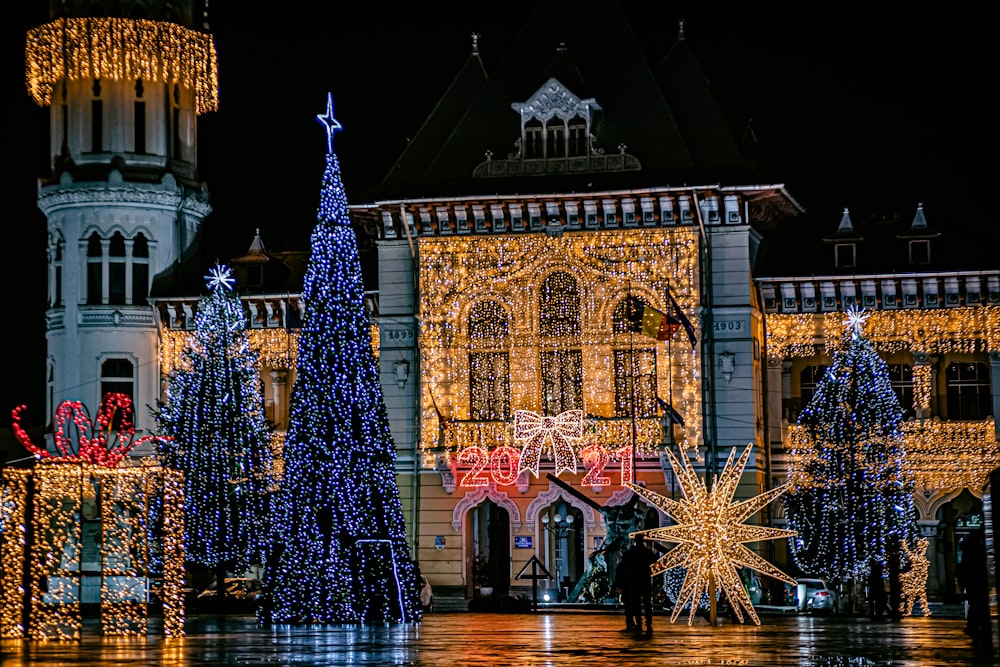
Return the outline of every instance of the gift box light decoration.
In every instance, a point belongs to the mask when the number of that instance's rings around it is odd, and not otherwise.
[[[421,384],[427,388],[421,398],[421,447],[428,462],[443,456],[457,461],[464,448],[479,447],[490,457],[496,448],[522,449],[513,436],[513,415],[519,410],[551,415],[579,408],[585,417],[584,436],[569,443],[578,462],[583,449],[598,444],[611,454],[634,443],[638,457],[658,456],[661,449],[661,418],[644,414],[634,421],[615,413],[615,353],[623,350],[650,351],[656,375],[654,385],[684,419],[681,448],[696,447],[702,439],[700,412],[700,357],[682,340],[650,344],[649,338],[613,327],[614,309],[631,294],[664,311],[668,289],[695,324],[699,320],[690,311],[697,298],[698,254],[696,229],[661,229],[567,232],[560,236],[550,235],[419,237]],[[577,392],[558,409],[545,405],[545,388],[556,372],[565,379],[578,368],[580,376],[559,386],[566,395]],[[473,379],[485,376],[493,381],[488,399],[472,390]],[[546,446],[541,455],[542,465],[553,466],[555,450]],[[566,359],[579,359],[579,367],[562,366]],[[546,375],[545,363],[556,365]]]
[[[159,597],[163,605],[163,635],[182,637],[184,621],[183,485],[180,473],[151,464],[121,465],[133,447],[155,436],[134,437],[131,399],[125,394],[107,394],[94,423],[80,402],[65,401],[57,408],[53,422],[56,454],[34,444],[19,424],[24,405],[12,411],[14,434],[37,459],[34,468],[6,468],[0,478],[0,560],[0,637],[28,637],[34,639],[80,639],[82,625],[81,606],[86,596],[99,597],[103,635],[145,635],[147,631],[149,589],[155,578],[160,584]]]

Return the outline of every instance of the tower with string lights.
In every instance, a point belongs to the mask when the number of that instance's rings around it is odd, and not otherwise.
[[[28,406],[28,419],[45,420],[63,400],[78,400],[95,407],[108,392],[126,393],[135,405],[152,405],[160,396],[156,318],[148,300],[154,283],[165,288],[190,276],[180,276],[184,260],[196,251],[202,222],[211,211],[207,189],[197,175],[197,119],[218,108],[216,48],[195,0],[117,3],[109,15],[93,15],[95,4],[70,0],[50,3],[50,21],[28,31],[26,43],[26,85],[31,98],[50,112],[50,172],[39,179],[37,204],[46,217],[48,269],[46,328],[46,406]],[[145,409],[135,413],[137,430],[150,430],[154,421]]]

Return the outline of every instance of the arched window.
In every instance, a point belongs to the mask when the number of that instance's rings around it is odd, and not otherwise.
[[[149,254],[148,241],[142,233],[138,233],[133,241],[132,254],[132,303],[136,305],[146,305],[149,286]]]
[[[469,339],[470,415],[473,420],[507,420],[510,415],[510,379],[508,341],[509,326],[506,310],[497,301],[485,301],[476,304],[470,313],[468,323]]]
[[[524,128],[525,136],[524,157],[527,159],[540,159],[544,157],[544,137],[542,124],[538,119],[533,119],[525,123]]]
[[[556,272],[547,277],[542,284],[539,299],[539,334],[544,337],[559,337],[577,335],[581,333],[579,288],[576,279],[568,273]]]
[[[125,239],[121,232],[115,232],[110,241],[108,262],[109,284],[109,304],[124,304],[126,292],[125,284],[126,280],[126,248]]]
[[[992,415],[992,396],[989,371],[986,364],[978,362],[960,362],[947,365],[946,374],[947,417],[950,420],[982,420]]]
[[[585,119],[579,116],[575,116],[568,122],[568,134],[567,155],[571,157],[578,156],[584,156],[588,154],[587,145],[587,124]]]
[[[49,307],[55,308],[62,306],[62,288],[64,245],[63,239],[57,236],[52,241],[50,248],[50,257],[51,269],[50,278],[51,282],[49,294]]]
[[[93,305],[102,304],[103,268],[103,253],[101,239],[98,233],[94,232],[90,236],[88,240],[87,253],[87,304]]]
[[[577,280],[567,272],[557,272],[548,276],[542,284],[539,296],[539,332],[542,346],[540,363],[541,375],[542,401],[544,414],[554,416],[571,409],[584,409],[582,387],[583,383],[582,360],[579,337],[581,330],[580,298]]]
[[[122,393],[128,395],[132,401],[132,405],[136,406],[134,384],[135,380],[133,363],[127,358],[106,358],[101,365],[101,387],[100,400],[103,404],[104,397],[109,393]],[[112,428],[117,429],[120,425],[120,414],[116,412]]]
[[[566,157],[566,127],[563,121],[558,118],[552,118],[546,125],[546,157],[551,158]]]
[[[615,400],[615,415],[621,417],[632,416],[634,407],[635,417],[656,417],[658,409],[656,347],[635,348],[631,345],[626,348],[613,350],[613,369]],[[628,333],[629,299],[622,299],[615,307],[612,314],[612,329],[614,333]],[[645,300],[639,300],[645,304]]]

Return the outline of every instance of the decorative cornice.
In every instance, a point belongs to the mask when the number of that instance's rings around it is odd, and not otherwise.
[[[206,217],[212,210],[206,195],[185,193],[175,186],[149,185],[94,186],[89,185],[76,187],[61,185],[41,188],[38,197],[38,206],[47,217],[58,208],[111,204],[127,204],[161,208],[172,211],[179,209],[188,215],[200,218]]]

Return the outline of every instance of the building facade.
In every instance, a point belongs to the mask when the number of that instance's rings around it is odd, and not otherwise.
[[[762,249],[802,239],[804,211],[784,185],[766,178],[718,105],[681,26],[662,61],[650,65],[616,2],[595,2],[584,14],[559,1],[541,3],[509,51],[488,76],[475,38],[467,61],[384,180],[350,207],[355,225],[376,231],[378,288],[369,295],[373,342],[397,451],[397,479],[414,553],[438,596],[530,594],[533,558],[552,575],[538,584],[553,599],[580,600],[596,567],[607,567],[627,531],[665,524],[669,519],[623,486],[633,480],[664,495],[681,493],[664,452],[686,456],[709,479],[734,449],[756,444],[736,498],[750,498],[783,482],[795,420],[843,330],[843,314],[852,304],[873,311],[868,333],[884,352],[904,406],[922,530],[931,539],[931,599],[953,598],[957,538],[982,525],[984,475],[1000,464],[997,430],[1000,271],[944,262],[921,209],[895,240],[910,258],[900,266],[863,262],[863,247],[884,247],[846,219],[811,248]],[[193,325],[205,263],[197,251],[201,223],[210,211],[206,185],[196,180],[196,118],[218,103],[214,47],[192,3],[140,3],[155,15],[91,18],[62,2],[50,23],[29,34],[30,93],[52,112],[53,176],[40,182],[39,201],[49,227],[48,414],[67,397],[96,406],[106,391],[127,391],[137,406],[156,403]],[[265,408],[280,442],[294,385],[301,281],[309,251],[269,253],[258,233],[244,256],[231,259],[260,361]],[[80,35],[86,28],[109,38],[127,30],[139,55],[155,48],[177,56],[175,69],[119,73],[87,70],[89,42],[56,54],[59,35]],[[630,306],[637,301],[667,321],[661,335],[636,332]],[[786,572],[797,574],[784,544],[751,544]],[[835,261],[825,277],[791,260],[831,252]],[[751,520],[781,526],[780,502]],[[153,430],[148,415],[136,413],[137,430]]]

